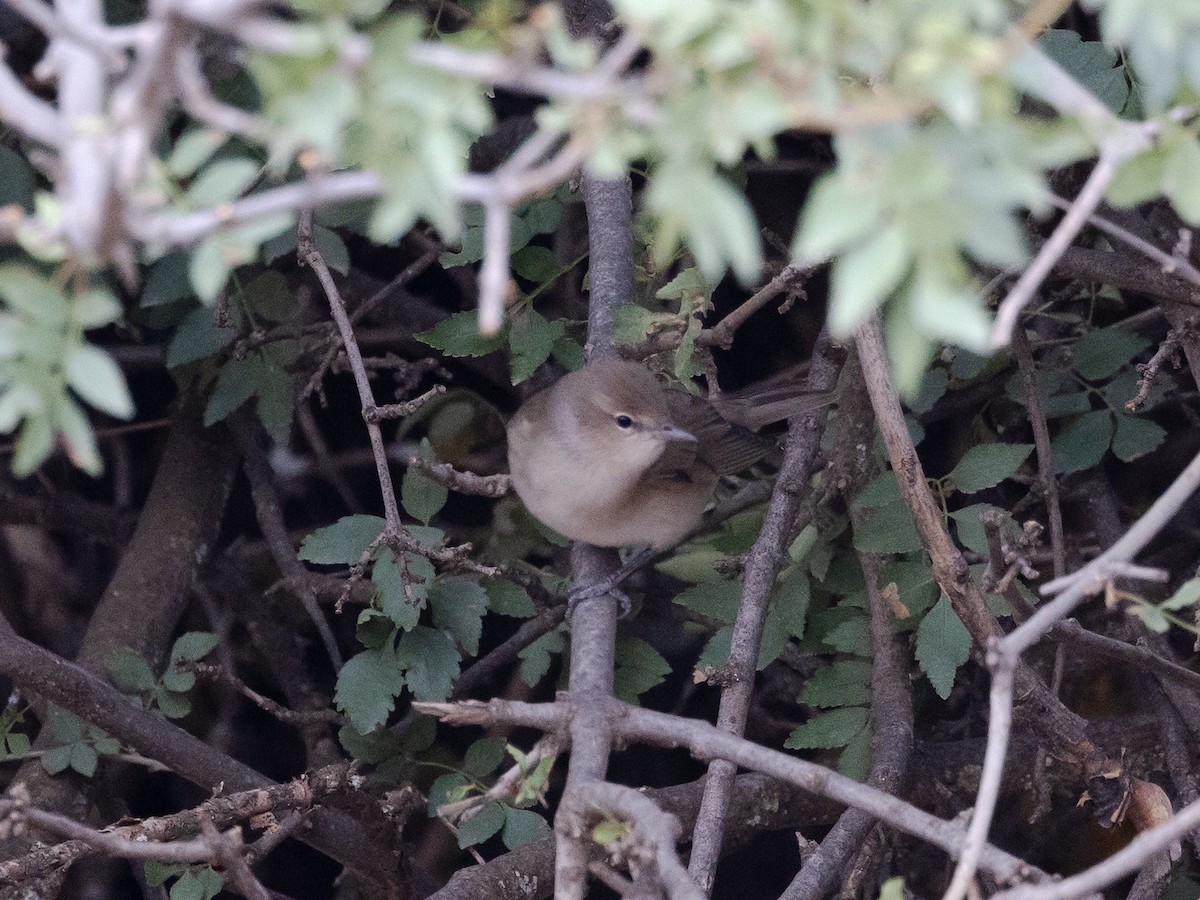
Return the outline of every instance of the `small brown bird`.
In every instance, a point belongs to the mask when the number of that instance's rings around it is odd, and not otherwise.
[[[771,443],[753,432],[760,426],[827,405],[830,396],[805,392],[791,384],[765,392],[752,388],[710,400],[678,390],[665,390],[644,366],[624,360],[601,360],[569,374],[522,405],[508,425],[508,456],[514,489],[534,516],[569,538],[603,547],[642,546],[661,548],[675,543],[699,522],[719,476],[740,471],[761,457]]]

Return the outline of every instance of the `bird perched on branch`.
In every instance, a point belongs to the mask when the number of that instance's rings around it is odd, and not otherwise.
[[[514,489],[533,515],[567,537],[602,547],[641,546],[660,548],[672,545],[699,523],[719,476],[742,470],[761,457],[772,443],[753,432],[762,426],[827,405],[831,396],[802,390],[794,383],[727,393],[708,399],[664,388],[646,368],[634,362],[606,358],[569,374],[523,404],[508,424],[508,456]]]

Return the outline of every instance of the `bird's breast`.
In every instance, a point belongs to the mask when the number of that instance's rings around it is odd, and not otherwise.
[[[529,421],[519,417],[510,424],[508,439],[510,470],[514,488],[530,512],[544,523],[567,537],[600,546],[669,545],[696,523],[708,502],[710,485],[681,485],[643,479],[644,471],[632,470],[619,459],[583,442],[535,432]]]

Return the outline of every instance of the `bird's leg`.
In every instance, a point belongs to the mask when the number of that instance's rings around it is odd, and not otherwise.
[[[656,552],[653,547],[645,547],[634,553],[616,570],[597,582],[587,585],[574,587],[568,595],[567,617],[570,617],[578,603],[585,600],[611,593],[618,599],[622,616],[628,615],[630,604],[628,596],[617,590],[619,585],[653,558]]]

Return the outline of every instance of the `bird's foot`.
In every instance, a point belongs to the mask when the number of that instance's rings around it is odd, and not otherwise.
[[[582,602],[606,595],[614,597],[618,603],[620,619],[626,617],[631,609],[631,601],[628,595],[616,587],[616,583],[611,578],[607,578],[595,584],[583,586],[572,590],[568,595],[566,616],[569,620],[573,615],[577,606]]]

